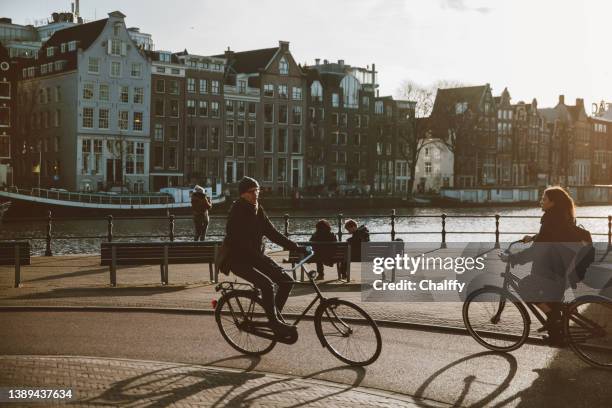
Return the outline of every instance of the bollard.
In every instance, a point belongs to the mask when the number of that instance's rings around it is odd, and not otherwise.
[[[15,248],[14,254],[15,258],[15,271],[14,288],[19,288],[21,285],[21,251],[19,243],[16,243]]]
[[[442,232],[441,230],[442,237],[441,248],[447,248],[446,239],[446,231],[445,227],[446,225],[446,221],[447,215],[443,213],[442,215],[441,213],[442,225]]]
[[[284,234],[287,238],[289,235],[289,231],[288,233],[289,225],[289,216],[290,215],[286,214],[284,216]]]
[[[343,216],[342,214],[338,214],[337,218],[338,224],[338,241],[342,241],[342,220]]]
[[[175,233],[175,216],[173,215],[169,215],[169,237],[170,241],[174,241]]]
[[[48,218],[46,238],[46,243],[45,256],[52,256],[51,246],[52,232],[52,213],[50,210],[48,213]]]
[[[394,209],[392,209],[391,216],[391,241],[394,241],[396,235],[395,226],[396,210]]]
[[[608,247],[611,247],[612,245],[612,215],[609,215],[608,218]]]
[[[108,223],[107,226],[107,240],[108,242],[112,242],[113,236],[113,217],[114,216],[111,215],[107,216]]]
[[[495,214],[495,249],[499,249],[500,247],[500,243],[499,238],[500,234],[499,229],[499,224],[500,216],[499,214]]]

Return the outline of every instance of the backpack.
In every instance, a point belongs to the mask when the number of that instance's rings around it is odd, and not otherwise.
[[[576,255],[575,261],[574,272],[570,276],[570,281],[572,288],[576,288],[576,283],[584,280],[588,267],[595,261],[595,249],[592,242],[592,238],[590,232],[581,226],[573,225],[572,227],[576,242],[580,242],[582,245]]]

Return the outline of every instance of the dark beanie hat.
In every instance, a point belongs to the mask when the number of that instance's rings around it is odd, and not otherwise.
[[[251,189],[260,187],[258,182],[254,179],[249,177],[244,176],[240,181],[239,184],[239,194],[242,194],[246,192]]]

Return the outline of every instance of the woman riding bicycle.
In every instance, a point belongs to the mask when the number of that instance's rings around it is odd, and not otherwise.
[[[254,178],[244,177],[239,183],[240,198],[234,201],[230,210],[226,228],[226,236],[225,241],[229,247],[230,269],[234,274],[251,283],[261,290],[263,306],[269,319],[271,328],[280,335],[289,334],[295,331],[295,327],[284,322],[278,316],[286,302],[292,287],[293,279],[283,271],[281,267],[269,257],[264,254],[262,242],[263,236],[286,249],[294,250],[301,248],[276,230],[258,201],[260,188],[258,183]]]
[[[539,232],[534,236],[523,236],[523,243],[535,242],[532,246],[518,253],[510,255],[508,259],[512,265],[532,262],[531,274],[522,280],[519,287],[521,295],[526,301],[531,301],[543,311],[547,317],[546,329],[548,330],[550,342],[556,344],[562,342],[561,309],[561,304],[566,286],[566,279],[567,269],[574,255],[572,249],[560,243],[575,242],[575,205],[568,193],[560,187],[550,187],[544,191],[540,204],[544,214],[541,218],[541,224]]]

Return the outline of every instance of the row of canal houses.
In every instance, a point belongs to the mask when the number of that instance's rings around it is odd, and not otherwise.
[[[298,64],[287,42],[281,40],[276,47],[239,52],[228,49],[215,55],[154,50],[151,35],[125,25],[125,15],[115,10],[104,19],[86,23],[68,13],[54,14],[53,19],[41,27],[20,26],[5,18],[0,20],[0,177],[0,183],[94,191],[119,187],[135,192],[158,191],[161,187],[200,184],[232,188],[243,175],[255,176],[269,192],[285,195],[298,191],[325,194],[331,192],[405,195],[409,187],[414,148],[420,148],[412,189],[425,193],[451,187],[466,188],[522,186],[609,184],[612,175],[609,114],[603,107],[590,118],[581,99],[569,107],[561,95],[557,107],[540,110],[536,101],[512,103],[508,89],[495,97],[489,85],[438,90],[430,118],[414,118],[415,102],[379,95],[376,66],[354,67],[342,61],[315,60],[314,64]],[[415,135],[427,142],[416,144]]]

